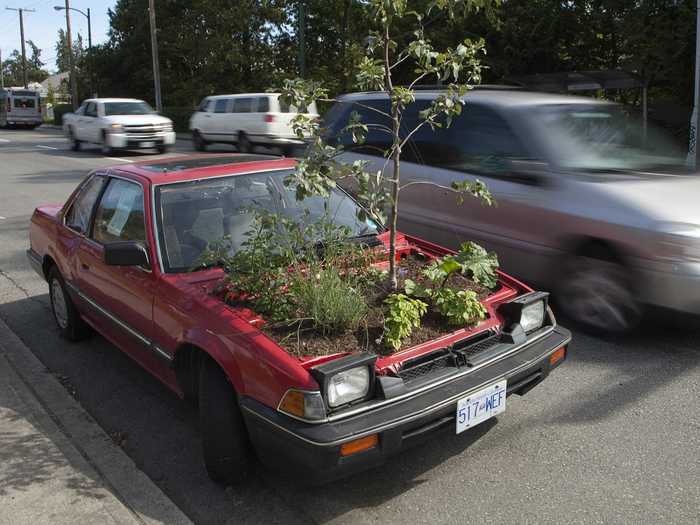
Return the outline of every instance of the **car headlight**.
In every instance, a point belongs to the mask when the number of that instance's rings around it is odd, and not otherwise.
[[[295,389],[289,389],[283,397],[278,406],[278,410],[292,416],[309,420],[323,420],[326,416],[326,412],[323,400],[320,392],[316,391],[306,391]]]
[[[123,125],[114,123],[116,124],[111,124],[108,129],[108,131],[113,132],[119,132],[123,130]]]
[[[532,292],[519,297],[507,303],[502,304],[499,308],[499,312],[504,316],[507,327],[510,327],[515,324],[519,324],[522,329],[525,333],[530,333],[540,328],[544,325],[546,314],[549,294],[546,292]]]
[[[662,259],[674,261],[700,261],[700,225],[684,223],[658,223],[655,228],[661,235],[658,244],[658,249],[655,255]]]
[[[327,396],[329,407],[334,408],[366,397],[369,391],[369,382],[370,374],[367,366],[361,366],[346,371],[337,373],[330,378],[327,389]]]
[[[376,355],[367,353],[350,355],[324,363],[314,368],[310,371],[319,384],[325,401],[330,410],[355,402],[369,399],[373,393],[374,387]]]

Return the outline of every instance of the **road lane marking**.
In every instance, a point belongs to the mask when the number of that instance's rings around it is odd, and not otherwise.
[[[42,145],[35,145],[35,147],[44,149],[57,150],[60,148],[48,146]]]
[[[11,142],[9,141],[11,140],[5,139],[1,139],[0,137],[0,142],[7,143]]]
[[[0,220],[5,220],[6,218],[7,217],[1,216],[0,215]]]
[[[129,163],[133,162],[132,160],[119,158],[113,157],[105,157],[106,159],[119,161],[121,162],[125,162]]]

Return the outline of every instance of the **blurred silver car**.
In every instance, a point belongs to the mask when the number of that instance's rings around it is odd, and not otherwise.
[[[560,306],[572,319],[601,331],[627,331],[639,321],[646,305],[656,305],[684,312],[700,313],[700,177],[684,168],[685,157],[658,131],[644,126],[625,114],[625,107],[593,99],[519,91],[486,89],[469,92],[462,115],[448,127],[432,131],[424,125],[402,151],[401,183],[422,181],[436,184],[414,184],[400,192],[400,229],[443,245],[455,247],[465,240],[474,240],[497,252],[503,269],[553,291]],[[370,126],[366,142],[359,147],[343,130],[352,111],[358,111],[364,122],[386,124],[381,114],[369,108],[388,110],[388,100],[381,92],[345,95],[325,116],[329,137],[347,147],[342,160],[368,159],[373,169],[383,169],[386,160],[378,152],[387,148],[391,138],[377,126]],[[497,207],[487,207],[470,198],[461,205],[449,189],[450,182],[466,178],[483,179],[496,199]],[[422,90],[404,113],[401,133],[405,136],[419,121],[419,114],[440,92]]]

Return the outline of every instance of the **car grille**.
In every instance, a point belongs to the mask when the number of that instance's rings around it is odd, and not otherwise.
[[[170,127],[165,125],[128,125],[123,128],[129,139],[137,139],[144,140],[155,139],[158,135],[164,131],[170,131]]]
[[[398,376],[402,378],[406,383],[430,376],[438,374],[448,369],[455,369],[467,365],[468,359],[492,348],[501,342],[501,337],[499,333],[489,330],[457,342],[448,348],[444,348],[405,362],[398,372]]]

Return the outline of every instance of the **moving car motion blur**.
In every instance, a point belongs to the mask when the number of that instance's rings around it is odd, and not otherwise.
[[[497,252],[503,268],[554,292],[562,310],[578,322],[598,331],[624,332],[639,322],[646,304],[700,314],[700,208],[697,204],[700,179],[688,173],[684,166],[685,157],[658,130],[646,127],[625,114],[623,106],[587,98],[500,89],[478,89],[468,93],[462,115],[449,126],[432,130],[425,125],[413,136],[402,153],[401,174],[403,182],[430,181],[443,187],[416,184],[402,191],[400,229],[454,248],[462,238],[470,238]],[[381,93],[346,94],[325,116],[328,136],[346,147],[342,161],[369,160],[371,169],[382,169],[386,161],[376,152],[386,150],[390,136],[371,126],[365,144],[354,144],[351,136],[341,132],[355,110],[365,124],[385,124],[382,114],[370,108],[389,110],[389,100]],[[477,177],[486,183],[499,205],[491,209],[469,199],[460,205],[448,188],[452,181]],[[419,114],[442,92],[435,90],[418,91],[415,103],[405,109],[402,124],[404,136],[419,123]]]
[[[248,94],[210,96],[203,99],[197,111],[191,116],[189,126],[192,133],[194,148],[199,151],[204,151],[209,143],[225,143],[236,144],[238,151],[242,153],[250,152],[257,145],[282,149],[285,154],[290,155],[295,147],[304,143],[292,131],[291,120],[301,112],[298,108],[284,104],[276,93],[252,93]],[[314,103],[302,111],[307,115],[314,117],[318,116],[316,107]]]
[[[79,150],[82,143],[93,143],[100,144],[104,154],[109,154],[115,149],[156,149],[162,153],[175,143],[176,138],[172,121],[166,117],[160,115],[144,101],[135,99],[105,98],[85,100],[75,112],[63,114],[63,130],[75,151]]]

